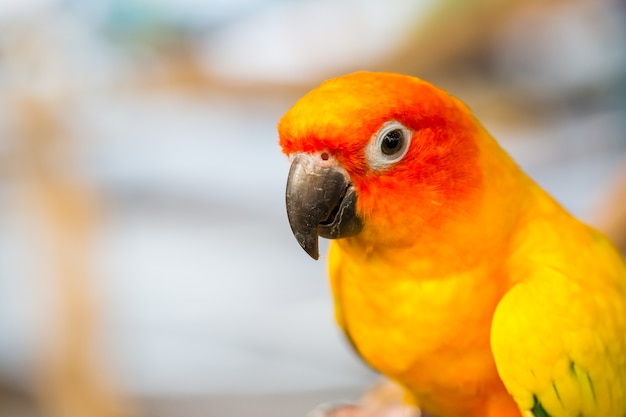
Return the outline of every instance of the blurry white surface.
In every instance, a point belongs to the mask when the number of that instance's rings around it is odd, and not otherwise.
[[[540,97],[563,95],[565,91],[594,91],[609,80],[621,77],[624,69],[623,64],[626,60],[626,50],[623,46],[624,38],[624,18],[623,7],[618,1],[576,0],[571,2],[553,3],[553,13],[547,13],[544,7],[530,7],[517,14],[512,21],[495,40],[493,61],[497,70],[512,84],[518,88],[520,94],[533,95]]]
[[[303,0],[296,2],[281,2],[263,11],[217,31],[206,44],[205,62],[208,69],[227,78],[255,81],[292,82],[306,82],[316,77],[328,77],[338,72],[343,72],[355,65],[367,68],[404,37],[412,26],[419,24],[415,17],[432,5],[432,0],[395,0],[384,2],[372,0]]]

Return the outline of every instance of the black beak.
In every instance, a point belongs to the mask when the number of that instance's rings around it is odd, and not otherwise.
[[[322,160],[315,156],[307,154],[298,154],[294,157],[289,173],[286,190],[286,202],[288,218],[292,231],[298,242],[307,253],[314,259],[319,259],[318,236],[332,239],[353,236],[359,233],[364,225],[356,213],[357,194],[348,176],[341,167]]]

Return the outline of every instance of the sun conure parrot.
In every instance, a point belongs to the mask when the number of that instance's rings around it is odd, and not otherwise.
[[[300,99],[281,119],[278,126],[281,147],[291,162],[286,193],[288,219],[297,241],[312,258],[318,259],[318,236],[331,239],[328,260],[337,322],[357,352],[367,363],[406,389],[407,401],[438,417],[624,417],[626,413],[626,268],[624,259],[603,235],[573,217],[516,165],[461,101],[421,79],[396,74],[360,72],[329,80]]]

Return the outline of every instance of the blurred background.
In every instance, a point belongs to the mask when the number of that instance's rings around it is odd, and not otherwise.
[[[291,234],[285,213],[283,192],[289,165],[277,146],[276,122],[297,98],[326,78],[361,69],[401,72],[427,78],[463,100],[519,163],[573,213],[607,233],[625,250],[626,235],[626,5],[619,0],[391,0],[7,0],[0,1],[0,415],[15,417],[82,417],[303,416],[319,403],[356,399],[378,378],[353,355],[334,325],[324,261],[314,262],[302,251]]]

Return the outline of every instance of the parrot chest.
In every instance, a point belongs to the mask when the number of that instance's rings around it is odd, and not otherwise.
[[[357,351],[365,361],[384,374],[406,385],[418,396],[442,395],[449,399],[467,395],[468,389],[474,398],[476,391],[488,384],[500,383],[490,349],[491,318],[502,293],[498,286],[486,284],[488,278],[483,271],[472,271],[447,278],[427,280],[414,276],[414,271],[400,270],[369,269],[348,261],[342,263],[342,267],[331,269],[338,320]],[[459,387],[463,387],[463,392],[457,392]]]

